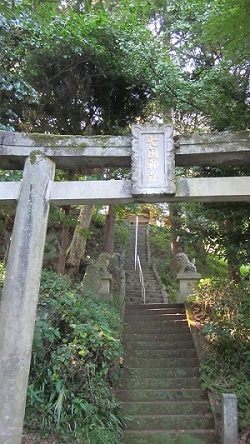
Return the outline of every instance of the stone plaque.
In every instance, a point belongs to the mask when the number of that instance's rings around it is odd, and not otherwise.
[[[132,134],[133,138],[132,145],[132,195],[138,196],[151,195],[174,195],[176,191],[175,182],[175,165],[174,146],[172,137],[173,131],[171,125],[161,125],[153,126],[149,124],[145,125],[132,125]]]

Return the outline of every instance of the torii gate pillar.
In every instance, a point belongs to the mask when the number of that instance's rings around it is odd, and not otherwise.
[[[20,444],[22,439],[22,432],[32,347],[34,327],[39,289],[49,209],[50,190],[55,171],[55,166],[53,162],[42,155],[33,153],[26,161],[20,195],[18,202],[8,260],[5,280],[0,309],[0,444]]]

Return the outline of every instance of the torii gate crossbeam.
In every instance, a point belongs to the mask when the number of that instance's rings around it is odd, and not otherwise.
[[[67,205],[81,205],[90,204],[97,205],[120,204],[144,202],[156,203],[165,202],[171,203],[190,202],[227,202],[231,201],[238,202],[250,202],[250,176],[242,176],[236,177],[183,178],[185,177],[176,178],[176,192],[175,196],[152,196],[138,199],[132,196],[131,191],[131,181],[129,180],[72,181],[54,182],[51,184],[49,201],[52,203],[60,206]],[[14,204],[18,201],[22,184],[19,182],[0,182],[0,205],[9,204]]]

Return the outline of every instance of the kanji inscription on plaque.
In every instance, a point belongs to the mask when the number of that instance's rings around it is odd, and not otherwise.
[[[176,190],[175,187],[175,165],[174,146],[172,137],[173,131],[171,125],[159,125],[155,126],[149,125],[132,125],[132,132],[133,139],[132,144],[132,194],[135,195],[174,195]]]

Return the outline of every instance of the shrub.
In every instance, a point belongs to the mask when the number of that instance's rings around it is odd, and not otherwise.
[[[5,269],[4,265],[0,262],[0,299],[1,297],[1,296],[3,285],[4,280],[5,276]]]
[[[129,239],[129,225],[130,225],[127,221],[121,220],[116,220],[115,227],[115,237],[114,241],[115,245],[115,250],[120,253],[124,250]]]
[[[44,271],[42,277],[39,303],[35,331],[26,410],[25,422],[26,428],[30,431],[40,432],[41,436],[57,431],[61,443],[65,442],[70,443],[115,444],[120,442],[121,425],[120,406],[116,400],[114,394],[118,378],[119,358],[122,352],[119,336],[121,324],[118,312],[109,303],[101,302],[80,296],[77,288],[72,288],[68,280],[52,272]]]
[[[178,287],[176,279],[171,267],[171,239],[170,232],[167,228],[163,227],[158,227],[152,224],[150,227],[150,238],[149,236],[151,254],[156,264],[156,266],[161,278],[161,280],[166,287],[169,297],[170,302],[174,302],[176,300],[176,296]]]
[[[196,322],[200,323],[202,333],[204,334],[206,340],[207,348],[201,374],[204,388],[214,390],[217,394],[234,392],[238,398],[239,418],[240,429],[243,430],[250,422],[250,414],[249,410],[250,398],[250,287],[249,283],[245,283],[237,284],[233,282],[214,280],[203,280],[200,284],[196,295],[193,299],[193,306]]]

